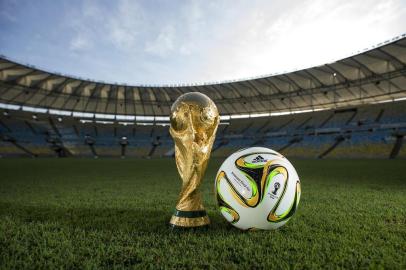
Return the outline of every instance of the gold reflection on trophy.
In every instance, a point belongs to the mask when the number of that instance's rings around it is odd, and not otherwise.
[[[176,207],[176,210],[169,223],[175,227],[196,227],[208,225],[210,221],[204,208],[199,187],[203,179],[205,171],[207,166],[219,121],[219,114],[216,106],[212,100],[204,94],[197,92],[190,92],[179,97],[172,106],[170,119],[171,123],[170,129],[170,133],[175,143],[175,157],[177,168],[183,183]]]

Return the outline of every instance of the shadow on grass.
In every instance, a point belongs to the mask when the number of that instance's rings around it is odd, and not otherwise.
[[[167,234],[171,232],[180,233],[187,233],[188,230],[180,230],[173,231],[169,225],[169,221],[173,211],[149,209],[94,208],[73,208],[51,207],[5,203],[0,203],[0,219],[7,217],[14,222],[34,225],[39,224],[48,225],[52,227],[67,228],[71,230],[76,230],[112,232],[123,231],[121,232]],[[193,230],[194,233],[200,233],[205,234],[238,232],[240,231],[227,223],[220,215],[213,211],[208,211],[211,223],[208,228],[200,230]]]

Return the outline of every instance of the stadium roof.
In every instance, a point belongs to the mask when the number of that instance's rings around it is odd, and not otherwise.
[[[12,61],[4,57],[0,57],[0,103],[68,111],[121,115],[169,116],[170,107],[179,95],[187,92],[196,91],[206,94],[216,103],[221,115],[262,114],[295,111],[317,110],[359,105],[366,103],[376,103],[389,100],[402,99],[406,97],[406,35],[404,34],[364,52],[335,62],[293,72],[243,80],[195,85],[170,85],[150,86],[142,85],[134,86],[93,81],[41,70],[29,65],[23,65]]]

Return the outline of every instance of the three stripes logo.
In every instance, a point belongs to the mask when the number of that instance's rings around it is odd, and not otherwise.
[[[260,163],[268,161],[262,157],[263,156],[259,155],[253,159],[252,162],[253,163]]]

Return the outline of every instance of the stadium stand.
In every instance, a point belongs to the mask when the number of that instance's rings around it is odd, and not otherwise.
[[[241,148],[257,145],[264,145],[291,157],[304,158],[339,158],[343,157],[362,158],[392,158],[404,156],[403,142],[406,131],[406,101],[401,102],[370,105],[366,105],[355,108],[304,113],[280,116],[270,116],[263,119],[244,119],[232,120],[226,125],[220,125],[217,138],[213,148],[213,156],[223,157]],[[79,119],[55,117],[48,115],[36,115],[34,120],[31,114],[24,112],[8,112],[0,117],[0,131],[2,135],[0,150],[2,156],[29,156],[33,157],[50,156],[62,157],[67,156],[122,157],[126,156],[151,158],[169,156],[173,155],[173,142],[168,132],[169,126],[145,125],[124,126],[116,123],[108,123],[84,122]]]
[[[168,131],[170,106],[181,94],[193,91],[201,92],[209,96],[218,106],[221,118],[212,155],[222,157],[242,148],[257,145],[270,147],[292,158],[406,158],[404,142],[406,131],[406,36],[404,35],[375,46],[369,50],[332,63],[287,73],[236,81],[196,85],[131,86],[92,81],[40,70],[32,66],[19,64],[4,57],[0,57],[0,156],[5,157],[23,156],[32,157],[133,157],[154,158],[174,155],[173,143]]]

